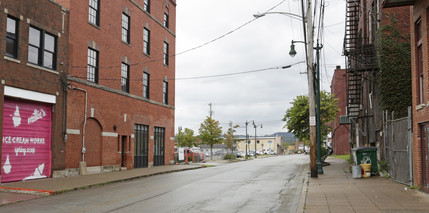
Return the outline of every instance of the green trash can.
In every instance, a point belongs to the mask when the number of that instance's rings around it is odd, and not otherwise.
[[[371,164],[371,174],[374,175],[378,175],[377,155],[377,148],[375,147],[361,147],[357,148],[353,148],[351,151],[353,158],[354,162],[356,165],[365,164]]]

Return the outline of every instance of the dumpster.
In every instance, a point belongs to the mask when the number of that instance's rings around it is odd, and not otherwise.
[[[377,148],[375,147],[360,147],[358,148],[353,148],[351,151],[352,157],[355,164],[355,165],[366,164],[371,164],[371,172],[374,176],[378,174],[377,155]]]

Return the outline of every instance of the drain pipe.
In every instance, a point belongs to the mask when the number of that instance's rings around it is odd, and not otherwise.
[[[85,147],[85,134],[87,115],[87,91],[84,89],[79,88],[75,87],[71,87],[72,90],[77,90],[81,91],[85,93],[85,103],[84,116],[84,120],[82,134],[82,162],[79,163],[79,170],[81,175],[87,174],[86,168],[85,155],[86,150]]]

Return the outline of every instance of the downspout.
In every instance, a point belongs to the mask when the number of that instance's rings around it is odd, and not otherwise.
[[[85,147],[85,131],[86,127],[87,113],[87,91],[84,89],[79,88],[75,87],[70,88],[72,89],[81,91],[85,93],[85,103],[84,118],[82,134],[82,162],[85,162],[85,154],[86,150]]]

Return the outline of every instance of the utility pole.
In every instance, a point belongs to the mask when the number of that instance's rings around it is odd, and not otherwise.
[[[247,121],[245,122],[246,128],[246,138],[245,136],[246,140],[245,142],[246,146],[246,159],[248,159],[248,150],[247,152],[248,148],[247,149],[248,145],[248,134],[247,129],[249,122]]]
[[[310,140],[310,160],[311,178],[317,178],[318,176],[317,168],[316,149],[316,120],[315,97],[315,91],[313,61],[314,56],[313,51],[314,39],[313,41],[314,33],[313,25],[312,8],[312,0],[307,0],[307,5],[306,16],[303,14],[307,23],[307,39],[306,37],[307,43],[306,45],[307,49],[307,73],[308,79],[309,101],[309,106]]]
[[[210,118],[212,118],[213,111],[212,110],[212,103],[209,103],[210,108],[209,115],[210,113]]]

